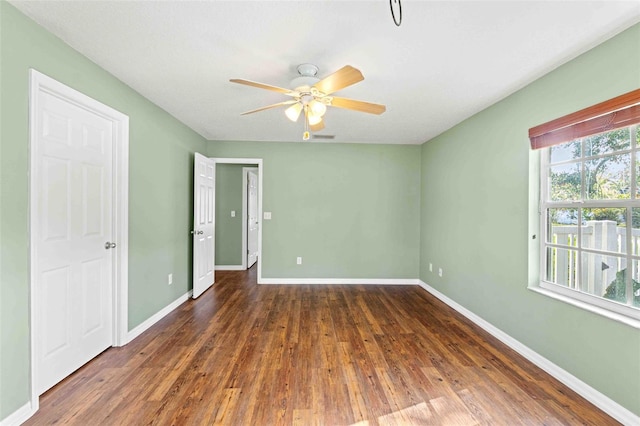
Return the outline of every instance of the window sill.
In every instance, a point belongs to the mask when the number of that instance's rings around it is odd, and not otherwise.
[[[611,310],[597,306],[591,304],[559,293],[539,286],[532,285],[528,287],[528,289],[535,292],[552,298],[569,304],[574,306],[624,324],[637,329],[640,329],[640,320],[626,315],[611,311]]]

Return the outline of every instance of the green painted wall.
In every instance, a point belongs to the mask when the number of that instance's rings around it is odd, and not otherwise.
[[[29,330],[28,235],[28,69],[32,67],[130,116],[130,184],[129,329],[134,327],[190,289],[191,239],[189,232],[191,225],[193,151],[205,151],[206,141],[162,110],[36,24],[3,0],[0,4],[0,58],[1,64],[0,87],[1,96],[0,115],[1,206],[0,215],[0,420],[26,403],[29,398]],[[171,271],[174,275],[174,285],[167,286],[167,275]]]
[[[633,412],[640,415],[640,334],[638,330],[530,291],[527,284],[538,279],[536,245],[531,243],[531,235],[538,234],[535,195],[538,176],[535,166],[538,154],[530,152],[527,131],[531,127],[640,87],[640,24],[630,29],[552,72],[511,96],[479,113],[422,146],[421,234],[420,278],[424,281]],[[429,261],[445,270],[442,278],[428,269]],[[534,174],[529,176],[530,161]],[[533,182],[530,201],[530,177]]]
[[[216,164],[216,232],[215,265],[242,265],[242,217],[243,167],[256,167],[252,165],[225,164]],[[236,217],[231,217],[231,210],[236,211]]]
[[[348,144],[259,142],[210,142],[208,153],[211,157],[245,157],[263,159],[263,210],[272,212],[272,220],[263,221],[263,278],[416,278],[418,274],[419,224],[419,188],[420,146]],[[296,265],[296,256],[303,256],[303,265]]]

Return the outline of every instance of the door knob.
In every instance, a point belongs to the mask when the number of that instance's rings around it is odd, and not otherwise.
[[[116,247],[116,243],[110,242],[106,242],[105,245],[105,249],[115,248]]]
[[[197,234],[200,235],[204,233],[203,231],[198,231]]]

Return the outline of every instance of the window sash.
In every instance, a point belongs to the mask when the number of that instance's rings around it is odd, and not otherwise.
[[[640,320],[640,309],[634,306],[633,281],[631,272],[626,274],[626,302],[622,303],[583,291],[581,282],[583,253],[591,253],[618,257],[626,260],[626,267],[629,272],[636,261],[640,260],[640,256],[633,254],[632,249],[633,228],[632,217],[633,208],[640,208],[640,197],[636,196],[636,153],[640,152],[636,142],[636,133],[640,128],[632,129],[631,136],[631,148],[624,151],[632,155],[630,199],[596,200],[584,199],[584,168],[582,164],[592,158],[584,156],[584,149],[580,158],[568,162],[581,164],[581,171],[582,199],[569,201],[550,201],[549,173],[551,168],[549,150],[545,151],[542,156],[540,168],[540,235],[543,236],[540,246],[540,287],[583,302]],[[582,225],[582,209],[591,207],[614,207],[626,209],[626,223],[625,236],[627,249],[625,253],[608,252],[590,248],[584,246],[580,229]],[[561,208],[578,209],[577,238],[577,246],[568,246],[554,243],[547,241],[548,219],[547,210],[550,208]],[[552,247],[573,250],[577,253],[577,289],[567,287],[547,280],[548,268],[548,262],[547,249]]]

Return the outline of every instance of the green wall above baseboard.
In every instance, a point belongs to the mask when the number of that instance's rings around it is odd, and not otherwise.
[[[263,142],[224,142],[214,141],[209,143],[208,153],[209,157],[238,158],[263,158],[263,211],[272,213],[272,220],[263,220],[263,247],[262,272],[264,278],[415,278],[418,273],[419,229],[419,193],[420,147],[413,145],[385,145]],[[303,257],[302,265],[296,265],[296,257]]]

